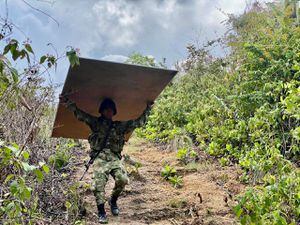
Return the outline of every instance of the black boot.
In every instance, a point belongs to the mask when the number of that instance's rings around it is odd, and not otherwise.
[[[117,205],[117,201],[118,197],[112,196],[109,202],[111,209],[111,211],[114,216],[118,216],[119,214],[119,209]]]
[[[107,224],[108,222],[108,221],[105,210],[104,205],[105,204],[99,204],[98,206],[97,204],[98,212],[99,222],[102,224]]]

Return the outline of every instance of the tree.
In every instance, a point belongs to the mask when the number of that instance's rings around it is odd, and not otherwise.
[[[144,56],[140,53],[136,52],[133,52],[129,57],[125,62],[125,63],[141,65],[145,66],[152,67],[166,68],[165,62],[166,64],[166,60],[164,57],[162,62],[157,62],[154,57],[150,56]]]

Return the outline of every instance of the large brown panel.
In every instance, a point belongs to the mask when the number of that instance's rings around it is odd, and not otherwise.
[[[93,115],[98,116],[98,108],[103,98],[110,97],[116,102],[118,113],[113,119],[123,121],[137,118],[142,113],[146,106],[146,101],[154,101],[165,87],[175,75],[177,71],[119,63],[82,58],[81,58],[80,59],[80,66],[69,68],[68,74],[63,89],[63,93],[72,92],[69,98],[76,103],[79,108]],[[60,137],[80,139],[87,139],[90,132],[88,126],[76,119],[72,112],[68,111],[62,104],[59,103],[52,133],[52,137]]]

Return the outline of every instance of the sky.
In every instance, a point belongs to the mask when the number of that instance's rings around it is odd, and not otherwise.
[[[24,40],[29,37],[36,55],[55,52],[52,46],[60,53],[64,52],[67,46],[72,46],[80,49],[80,56],[82,57],[122,62],[133,52],[139,52],[144,55],[152,56],[159,61],[165,57],[167,64],[171,69],[177,61],[183,60],[186,56],[186,46],[190,43],[196,43],[200,44],[220,36],[225,32],[226,28],[222,22],[228,17],[222,12],[237,14],[242,13],[250,0],[57,0],[53,1],[43,0],[7,0],[8,8],[8,18],[19,28],[14,28],[14,36],[20,40]],[[69,66],[68,60],[62,59],[59,63],[56,71],[51,74],[54,83],[63,83]],[[6,14],[5,1],[0,2],[0,11],[2,18]],[[43,11],[44,13],[35,10],[28,6],[26,2]],[[51,18],[43,13],[50,14]]]

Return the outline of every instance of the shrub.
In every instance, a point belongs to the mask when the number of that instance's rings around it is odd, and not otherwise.
[[[158,100],[145,129],[140,130],[140,135],[157,141],[168,142],[173,139],[176,130],[176,135],[188,134],[199,148],[220,159],[221,164],[238,163],[244,170],[243,181],[254,185],[254,189],[247,192],[240,199],[236,212],[242,223],[247,224],[255,223],[259,224],[296,224],[299,220],[299,198],[298,193],[300,145],[299,141],[300,125],[299,106],[300,66],[300,28],[292,18],[286,18],[277,4],[269,4],[267,8],[263,8],[256,4],[250,10],[239,16],[231,16],[228,21],[231,31],[221,42],[231,49],[231,54],[221,59],[213,57],[205,48],[197,49],[193,46],[188,49],[192,65],[188,65],[187,73],[179,78],[165,90]],[[188,152],[186,146],[182,146],[177,156],[184,161]],[[270,185],[268,180],[271,176],[276,182]]]
[[[68,165],[69,162],[72,156],[70,151],[76,145],[74,141],[70,141],[62,145],[57,145],[56,148],[56,152],[52,155],[49,158],[49,163],[57,170],[61,170]]]
[[[177,172],[176,169],[168,165],[166,165],[162,170],[161,172],[161,176],[166,180],[167,180],[171,177],[175,176]]]
[[[176,169],[168,165],[167,165],[162,169],[161,174],[161,176],[166,180],[172,184],[175,188],[179,188],[183,186],[183,182],[182,177],[177,175],[176,173],[177,173]]]
[[[38,200],[37,196],[33,192],[36,185],[36,181],[40,184],[43,180],[45,174],[49,173],[49,168],[45,163],[41,162],[37,165],[29,164],[30,156],[29,152],[20,150],[18,145],[14,144],[6,144],[0,140],[0,170],[2,175],[0,179],[1,183],[1,191],[0,214],[3,224],[23,224],[24,221],[27,224],[34,224],[39,219],[40,214],[37,208]]]
[[[186,148],[182,148],[180,149],[179,149],[176,155],[179,161],[185,164],[187,164],[191,162],[195,162],[198,156],[198,155],[194,150],[190,150]]]
[[[169,176],[168,181],[174,186],[172,187],[179,188],[183,186],[183,181],[182,176],[175,175],[170,177]]]

